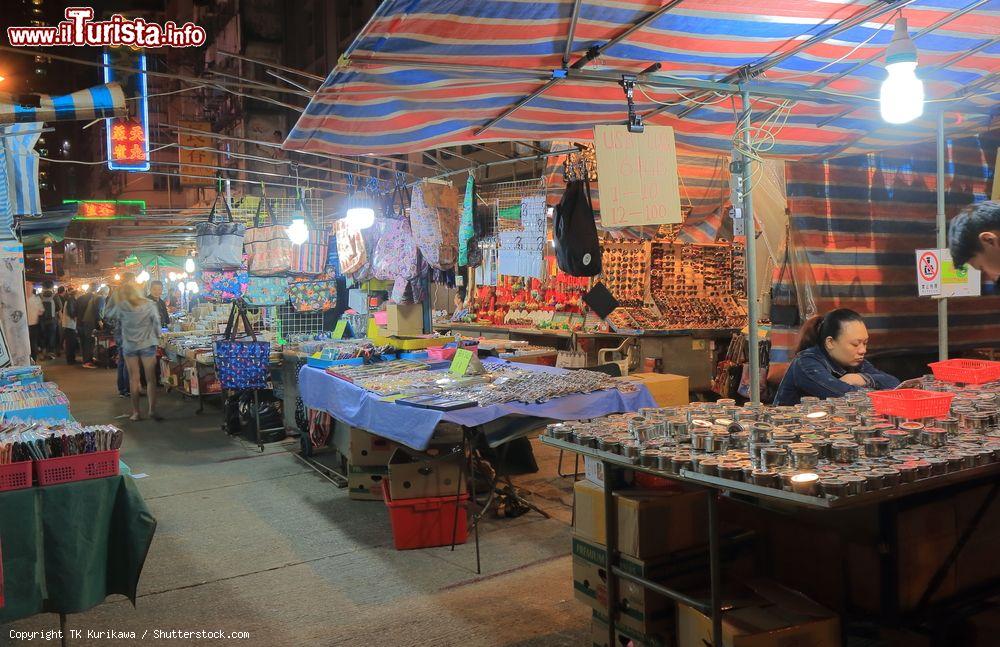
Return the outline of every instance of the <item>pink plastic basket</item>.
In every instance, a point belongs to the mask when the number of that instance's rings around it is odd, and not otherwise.
[[[972,384],[976,385],[1000,379],[1000,362],[994,361],[967,359],[950,359],[929,364],[935,377],[939,380],[952,383]]]
[[[0,492],[27,488],[32,486],[32,461],[22,461],[8,464],[0,465]]]
[[[449,360],[453,358],[457,349],[453,347],[431,347],[427,349],[428,358],[436,361]]]
[[[894,416],[910,419],[937,418],[942,418],[948,415],[951,403],[955,396],[951,393],[944,393],[914,389],[898,389],[889,391],[876,391],[869,394],[876,412],[881,415]]]
[[[111,450],[42,460],[34,462],[38,485],[43,486],[119,475],[119,450]]]

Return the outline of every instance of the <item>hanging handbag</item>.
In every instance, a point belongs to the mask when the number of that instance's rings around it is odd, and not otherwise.
[[[229,389],[267,388],[270,371],[270,342],[258,341],[244,309],[241,304],[234,304],[232,308],[223,339],[216,341],[214,347],[214,358],[217,376],[222,387]],[[244,325],[244,336],[250,340],[235,340],[237,320]]]
[[[334,222],[333,231],[336,238],[337,252],[341,275],[350,275],[362,269],[367,261],[365,242],[360,230],[348,224],[345,218]]]
[[[397,184],[386,205],[386,219],[385,229],[372,254],[372,262],[375,278],[382,280],[408,280],[416,277],[419,271],[419,253],[415,244],[406,211],[406,188]]]
[[[790,259],[790,239],[786,234],[786,241],[785,252],[780,270],[777,278],[772,284],[770,291],[770,318],[772,323],[779,326],[796,327],[801,323],[800,313],[796,302],[796,297],[794,289],[794,279],[788,283],[784,283],[785,272],[789,265]]]
[[[297,312],[316,312],[334,309],[337,305],[337,281],[335,273],[330,272],[317,277],[296,277],[289,280],[288,285],[288,298]]]
[[[262,195],[255,214],[253,227],[246,229],[245,245],[248,256],[248,266],[250,274],[257,276],[265,276],[286,275],[290,271],[292,263],[293,245],[284,227],[277,223],[266,196]],[[267,214],[269,224],[261,226],[260,220],[262,205]]]
[[[217,193],[207,221],[196,224],[196,242],[198,253],[198,263],[202,270],[215,270],[236,269],[241,266],[245,233],[245,225],[234,222],[229,203]],[[215,221],[216,207],[221,198],[227,214],[221,221]]]
[[[433,181],[423,181],[413,188],[410,210],[410,222],[414,239],[423,257],[429,265],[437,269],[446,270],[453,269],[458,259],[458,236],[460,213],[456,191],[452,185]]]
[[[200,274],[200,295],[204,300],[212,302],[230,302],[243,296],[247,291],[249,275],[246,269],[237,270],[203,270]]]
[[[329,238],[331,233],[327,230],[310,227],[308,229],[309,235],[307,241],[300,245],[291,245],[290,273],[298,275],[319,275],[325,271],[328,260]]]
[[[602,265],[601,251],[589,189],[589,183],[585,180],[575,180],[570,182],[555,211],[554,226],[554,239],[557,262],[560,270],[571,276],[582,277],[596,276],[601,273]]]
[[[244,298],[255,306],[267,306],[282,305],[287,303],[289,297],[288,288],[288,279],[284,277],[262,277],[254,276],[249,278]]]

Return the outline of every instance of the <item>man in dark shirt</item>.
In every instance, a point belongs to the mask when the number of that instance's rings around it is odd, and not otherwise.
[[[89,286],[85,285],[86,290],[82,290],[82,293],[77,297],[76,304],[77,331],[81,352],[81,359],[83,368],[96,368],[93,362],[93,337],[95,324],[94,321],[88,321],[85,316],[94,297],[93,293],[90,291]]]
[[[951,256],[956,268],[967,264],[980,271],[987,280],[1000,281],[1000,201],[986,201],[970,206],[952,220],[949,230],[949,240]]]
[[[166,303],[163,299],[163,285],[161,281],[156,280],[149,283],[149,294],[148,298],[152,301],[156,303],[159,311],[161,323],[161,327],[165,327],[169,325],[170,319]]]

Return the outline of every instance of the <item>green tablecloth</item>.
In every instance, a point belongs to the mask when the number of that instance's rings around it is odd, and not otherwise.
[[[99,604],[112,594],[126,595],[134,604],[139,577],[157,524],[130,475],[106,478],[0,493],[0,545],[2,549],[5,606],[0,609],[0,624],[43,612],[79,613]]]

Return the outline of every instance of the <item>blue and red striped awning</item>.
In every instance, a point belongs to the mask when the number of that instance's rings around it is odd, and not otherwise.
[[[878,88],[885,75],[881,56],[892,35],[895,9],[877,13],[879,8],[900,7],[920,56],[918,73],[924,80],[928,98],[947,106],[949,132],[981,130],[997,106],[1000,57],[1000,0],[899,0],[891,5],[881,0],[582,0],[570,50],[570,68],[593,47],[603,45],[663,7],[670,7],[564,79],[562,61],[573,16],[574,0],[385,0],[302,114],[283,146],[295,150],[354,155],[404,153],[475,142],[518,140],[589,140],[594,123],[625,123],[626,102],[616,79],[660,62],[660,71],[641,77],[635,95],[636,107],[649,123],[674,126],[680,146],[729,152],[740,102],[727,95],[664,86],[677,79],[733,82],[739,69],[749,66],[757,72],[747,86],[759,99],[752,101],[756,125],[766,121],[769,133],[759,133],[768,155],[787,158],[825,157],[884,149],[933,137],[935,104],[929,104],[924,118],[900,127],[883,123],[878,114]],[[544,86],[544,91],[483,132],[483,127]],[[773,98],[791,91],[809,93],[802,99]],[[808,47],[787,55],[806,42]]]

